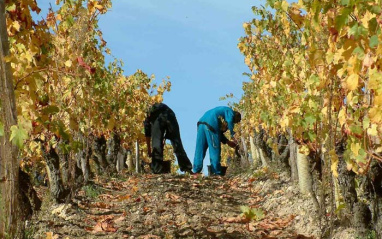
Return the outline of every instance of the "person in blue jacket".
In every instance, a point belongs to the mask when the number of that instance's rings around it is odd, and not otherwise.
[[[221,169],[221,143],[227,144],[231,147],[237,147],[237,144],[234,139],[234,124],[241,121],[241,115],[239,112],[235,111],[228,107],[224,106],[220,106],[212,109],[206,112],[200,119],[197,124],[197,138],[195,154],[194,158],[193,171],[195,173],[200,173],[203,168],[203,161],[206,154],[207,148],[209,148],[210,159],[211,163],[211,170],[212,174],[219,175],[223,175]],[[228,140],[223,133],[228,129],[231,135],[232,141]]]

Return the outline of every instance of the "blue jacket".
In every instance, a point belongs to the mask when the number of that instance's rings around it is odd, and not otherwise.
[[[234,111],[230,108],[226,106],[219,106],[208,111],[200,118],[199,122],[204,122],[211,126],[216,132],[220,132],[220,126],[219,117],[223,118],[226,122],[229,129],[232,137],[234,136],[234,130],[233,132],[234,124]]]

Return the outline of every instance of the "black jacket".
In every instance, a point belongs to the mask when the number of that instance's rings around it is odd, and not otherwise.
[[[150,109],[147,114],[147,116],[144,122],[144,126],[145,136],[147,137],[151,137],[151,127],[152,125],[161,113],[168,112],[169,112],[173,114],[175,113],[165,104],[163,103],[155,103]]]

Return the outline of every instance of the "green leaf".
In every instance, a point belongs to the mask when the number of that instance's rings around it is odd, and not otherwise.
[[[66,129],[65,124],[60,120],[58,120],[54,122],[53,127],[56,132],[57,133],[59,134],[57,135],[61,137],[65,140],[69,140],[70,135],[68,133]]]
[[[346,6],[348,6],[350,2],[350,0],[341,0],[341,5]]]
[[[372,48],[376,47],[379,43],[378,37],[377,35],[373,35],[370,39],[369,44],[370,48]]]
[[[356,125],[354,125],[350,126],[350,128],[351,132],[356,134],[361,135],[363,132],[362,128],[360,126]]]
[[[370,19],[372,20],[369,20],[368,24],[368,28],[370,32],[370,35],[375,34],[379,34],[380,30],[378,21],[377,20],[375,16],[374,18]]]
[[[4,126],[2,122],[0,122],[0,137],[4,136]]]
[[[363,59],[365,55],[365,52],[363,48],[359,47],[355,48],[353,52],[351,53],[355,55],[360,59]]]
[[[364,129],[368,129],[370,125],[370,119],[367,117],[366,116],[363,120],[363,127]]]
[[[305,122],[309,125],[311,125],[316,122],[316,118],[311,114],[307,114],[307,115],[304,119]]]
[[[273,8],[276,1],[277,0],[267,0],[266,5],[267,6],[268,5],[272,7]]]
[[[371,89],[380,89],[380,88],[382,84],[382,74],[375,68],[371,69],[370,69],[368,73],[369,81],[368,88]]]
[[[247,219],[251,220],[253,219],[255,215],[252,211],[251,208],[250,208],[247,206],[240,206],[240,210],[241,208],[242,213]]]
[[[370,8],[371,13],[379,15],[382,11],[381,7],[377,5],[375,5]]]
[[[59,108],[57,106],[51,105],[52,106],[48,106],[42,110],[42,114],[43,113],[46,115],[51,114],[55,114],[59,112]]]
[[[346,208],[346,204],[344,203],[340,203],[336,209],[335,212],[337,214],[341,212],[341,210],[345,209]]]
[[[242,211],[242,215],[248,220],[254,220],[258,221],[264,218],[264,214],[263,210],[256,208],[251,208],[247,206],[240,206],[240,210]]]
[[[356,161],[359,163],[367,163],[366,157],[367,159],[367,154],[364,149],[360,148],[358,152],[359,152],[358,155],[357,157],[356,155]]]
[[[314,132],[310,132],[309,130],[308,135],[308,137],[311,142],[314,142],[316,140],[317,136]]]
[[[321,82],[320,81],[320,80],[318,75],[314,74],[313,74],[309,77],[308,84],[311,85],[315,85]]]
[[[357,23],[356,22],[350,30],[349,29],[349,34],[350,36],[354,36],[356,38],[354,39],[358,39],[361,36],[367,36],[368,32],[368,31],[364,26]]]
[[[14,144],[20,148],[22,148],[24,141],[24,140],[28,138],[28,135],[26,130],[19,126],[14,125],[10,127],[11,132],[10,141]]]
[[[337,17],[336,15],[335,22],[335,26],[338,31],[345,25],[348,19],[349,15],[352,11],[350,8],[344,8],[341,13]]]

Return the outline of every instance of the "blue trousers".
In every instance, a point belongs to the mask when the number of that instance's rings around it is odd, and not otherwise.
[[[220,134],[214,133],[210,131],[206,125],[202,124],[198,126],[196,147],[194,159],[193,170],[196,173],[200,173],[203,168],[203,161],[206,154],[207,148],[209,148],[210,159],[211,163],[211,170],[213,174],[222,175],[221,166],[221,149]]]

